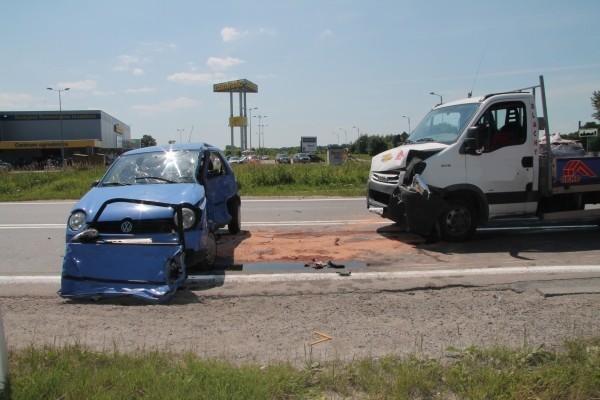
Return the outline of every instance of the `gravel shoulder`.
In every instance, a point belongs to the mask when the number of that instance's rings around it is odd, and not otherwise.
[[[79,344],[100,351],[165,350],[179,352],[191,351],[205,357],[224,357],[235,362],[256,363],[284,361],[299,365],[312,361],[351,360],[358,357],[415,354],[443,359],[452,355],[450,348],[464,349],[470,346],[508,346],[512,348],[561,345],[565,339],[595,337],[600,333],[600,295],[593,291],[565,292],[555,296],[545,295],[544,288],[583,285],[590,288],[600,289],[600,277],[592,278],[577,275],[556,277],[531,275],[484,279],[472,276],[382,279],[362,272],[378,270],[378,266],[399,262],[399,253],[404,261],[398,269],[416,269],[427,270],[446,268],[448,254],[423,248],[407,240],[394,242],[379,232],[324,232],[316,234],[263,232],[221,238],[220,250],[221,261],[237,265],[258,262],[282,261],[300,263],[313,259],[362,262],[366,267],[346,278],[329,269],[304,271],[298,273],[322,274],[328,279],[259,282],[215,281],[211,284],[193,284],[178,292],[170,304],[151,305],[124,298],[91,302],[80,302],[65,300],[56,295],[57,284],[23,285],[4,285],[0,290],[0,306],[9,347],[15,349],[29,346]],[[321,337],[316,331],[332,338],[314,345]],[[483,255],[467,256],[474,261]],[[232,271],[232,276],[246,274]]]

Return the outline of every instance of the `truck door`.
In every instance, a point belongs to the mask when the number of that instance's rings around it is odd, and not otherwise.
[[[525,103],[518,101],[505,101],[491,105],[476,123],[481,133],[479,155],[470,154],[466,156],[466,170],[467,182],[480,188],[487,198],[490,217],[501,215],[522,214],[526,212],[528,202],[534,202],[531,189],[533,184],[533,147],[532,140],[527,134],[527,115]]]

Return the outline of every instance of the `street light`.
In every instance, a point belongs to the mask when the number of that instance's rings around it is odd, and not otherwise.
[[[59,95],[59,107],[60,129],[61,151],[62,168],[63,167],[64,169],[65,163],[65,154],[64,145],[63,132],[62,113],[62,109],[61,92],[70,90],[70,88],[58,89],[54,89],[50,87],[47,87],[47,90],[53,91],[57,91]]]
[[[249,137],[250,141],[249,144],[250,150],[252,147],[252,139],[251,141],[252,133],[252,110],[256,110],[259,108],[255,107],[253,108],[248,108],[247,110],[249,114],[250,124]]]
[[[360,139],[360,129],[358,128],[359,127],[353,126],[353,128],[357,129],[358,135],[358,139]]]
[[[345,138],[345,144],[349,143],[348,142],[347,137],[347,132],[345,128],[338,128],[341,130],[343,129],[344,130]]]
[[[410,117],[404,116],[404,115],[401,117],[409,119],[408,120],[408,134],[412,133],[411,132],[411,130]]]
[[[180,142],[178,143],[182,143],[182,136],[181,136],[183,131],[185,131],[185,129],[177,129],[177,132],[179,132]]]
[[[337,135],[337,143],[339,147],[339,133],[335,132],[333,132],[331,133]]]
[[[260,133],[261,124],[261,120],[262,118],[266,118],[269,116],[265,116],[260,115],[256,116],[253,117],[257,117],[259,120],[259,130],[258,134],[259,142],[258,148],[260,149],[261,145],[260,141],[260,137],[261,131]]]
[[[431,92],[428,94],[433,95],[435,95],[440,97],[440,103],[439,103],[440,105],[443,104],[443,99],[441,94],[433,93],[435,92]]]

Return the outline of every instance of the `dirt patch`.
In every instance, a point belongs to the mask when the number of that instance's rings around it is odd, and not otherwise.
[[[362,262],[367,265],[380,264],[397,260],[400,254],[416,253],[416,246],[422,242],[418,237],[396,231],[390,230],[388,236],[401,235],[410,240],[405,241],[393,240],[381,232],[370,230],[339,230],[335,232],[307,232],[293,231],[289,232],[259,231],[251,232],[245,231],[237,235],[222,235],[219,242],[219,253],[221,263],[231,262],[237,264],[256,262],[272,262],[276,261],[291,262],[305,262],[309,263],[316,259],[322,261],[332,261],[342,263],[350,261]]]

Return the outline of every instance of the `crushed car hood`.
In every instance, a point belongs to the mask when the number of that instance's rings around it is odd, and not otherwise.
[[[386,171],[405,167],[406,165],[408,153],[412,151],[424,151],[428,152],[435,151],[440,151],[447,148],[449,145],[437,142],[428,142],[426,143],[402,145],[398,147],[383,152],[373,157],[371,163],[371,171]]]
[[[73,208],[85,211],[89,219],[93,219],[100,206],[108,200],[121,198],[128,199],[136,199],[154,202],[170,203],[174,197],[175,192],[180,203],[187,203],[195,205],[201,202],[205,195],[204,187],[198,184],[187,183],[185,184],[168,184],[146,185],[116,186],[118,187],[96,187],[90,190]],[[106,216],[110,217],[111,213],[107,209]],[[167,210],[162,209],[163,213]]]

